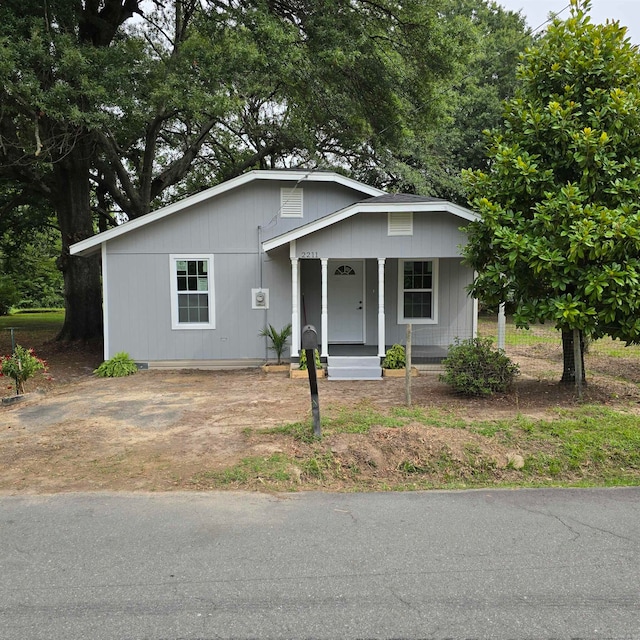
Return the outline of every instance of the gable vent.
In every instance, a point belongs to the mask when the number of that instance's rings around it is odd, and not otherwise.
[[[299,218],[303,217],[303,189],[299,188],[281,188],[281,217],[285,218],[289,217],[293,218],[294,217]]]
[[[388,212],[388,236],[413,236],[413,212]]]

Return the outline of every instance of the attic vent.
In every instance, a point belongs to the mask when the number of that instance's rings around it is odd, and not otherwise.
[[[388,236],[413,236],[413,212],[388,212]]]
[[[299,188],[281,188],[281,217],[286,218],[299,218],[303,217],[303,189]]]

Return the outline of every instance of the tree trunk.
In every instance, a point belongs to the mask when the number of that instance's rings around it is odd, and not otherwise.
[[[569,329],[562,329],[563,360],[563,374],[561,380],[561,384],[567,384],[576,385],[576,370],[574,352],[574,347],[573,330]],[[586,383],[585,369],[584,364],[584,337],[582,332],[580,332],[580,354],[582,366],[582,383]]]
[[[94,234],[92,213],[90,204],[89,155],[89,146],[86,140],[79,140],[71,151],[60,161],[54,164],[54,187],[56,211],[62,238],[62,248],[60,263],[64,279],[65,321],[58,340],[88,340],[102,337],[103,322],[102,315],[100,268],[99,255],[86,258],[69,255],[69,246]]]

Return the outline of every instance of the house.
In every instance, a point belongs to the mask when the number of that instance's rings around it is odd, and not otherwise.
[[[177,366],[211,367],[258,366],[268,357],[266,338],[257,335],[269,323],[278,329],[292,323],[291,359],[298,359],[302,325],[313,324],[318,329],[321,357],[367,355],[379,365],[388,345],[404,342],[407,323],[413,324],[417,357],[439,359],[456,337],[465,338],[475,335],[477,308],[465,291],[474,274],[461,263],[460,248],[465,242],[464,225],[478,217],[474,212],[441,199],[388,193],[333,172],[296,170],[252,171],[73,245],[70,253],[83,257],[100,251],[102,261],[105,360],[123,350],[144,367]]]

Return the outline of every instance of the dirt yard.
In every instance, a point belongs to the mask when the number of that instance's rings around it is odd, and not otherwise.
[[[284,373],[264,373],[260,370],[219,371],[145,371],[123,379],[98,379],[90,373],[101,360],[99,348],[64,347],[51,342],[38,345],[37,352],[50,361],[49,375],[39,375],[28,384],[28,395],[22,402],[0,406],[0,491],[7,493],[40,493],[66,491],[117,490],[159,491],[209,488],[208,477],[246,458],[280,454],[296,459],[308,456],[312,447],[281,434],[264,432],[271,428],[307,419],[310,414],[309,388],[306,380],[290,380]],[[560,386],[549,376],[560,376],[561,364],[543,350],[519,354],[529,374],[521,377],[510,394],[487,399],[466,399],[455,396],[432,374],[413,379],[413,404],[442,418],[447,416],[464,421],[499,419],[521,415],[539,418],[556,415],[558,407],[576,406],[574,390]],[[495,457],[505,474],[510,451],[502,445],[482,443],[464,429],[439,429],[408,420],[402,430],[374,424],[366,438],[347,433],[333,435],[325,445],[332,453],[371,469],[378,487],[393,483],[398,471],[399,451],[422,458],[445,446],[453,454],[476,445]],[[383,416],[404,405],[404,381],[398,378],[367,382],[319,381],[322,416],[330,416],[348,408]],[[585,400],[636,412],[640,417],[640,364],[634,359],[588,358],[589,380]],[[320,487],[327,490],[348,488],[348,482],[334,479]],[[300,489],[319,488],[299,473]],[[4,380],[1,396],[12,395],[10,381]],[[258,476],[253,488],[260,489]]]

